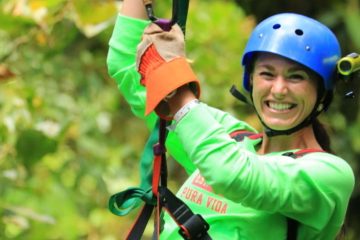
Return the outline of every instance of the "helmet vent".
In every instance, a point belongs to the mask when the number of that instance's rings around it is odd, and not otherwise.
[[[303,35],[303,31],[300,29],[296,29],[295,32],[296,35],[301,36]]]
[[[273,29],[278,29],[282,26],[279,24],[274,24],[273,27]]]

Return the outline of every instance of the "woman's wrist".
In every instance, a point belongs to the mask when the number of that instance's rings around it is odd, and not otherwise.
[[[169,103],[170,115],[174,116],[181,108],[189,102],[196,99],[195,95],[194,94],[190,89],[188,85],[185,85],[177,89],[174,95],[167,99],[168,105]]]
[[[167,119],[165,120],[170,120],[175,118],[175,114],[179,112],[182,108],[182,114],[179,113],[177,118],[178,120],[182,118],[190,109],[187,107],[183,107],[185,106],[190,102],[194,102],[195,99],[197,104],[199,102],[192,91],[190,89],[188,85],[185,85],[180,87],[173,91],[169,94],[159,103],[155,109],[155,112],[162,118]],[[195,103],[191,104],[192,105]],[[186,109],[188,110],[183,110]]]

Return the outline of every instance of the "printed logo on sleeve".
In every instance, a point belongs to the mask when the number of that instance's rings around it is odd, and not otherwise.
[[[192,182],[192,184],[205,190],[211,192],[213,192],[211,186],[207,185],[204,178],[199,174],[201,173],[197,173],[194,178]]]
[[[183,188],[182,192],[180,193],[180,197],[201,206],[205,207],[214,211],[222,214],[226,214],[228,206],[226,199],[222,198],[221,197],[217,198],[213,196],[208,196],[204,191],[204,193],[193,188],[192,189],[191,185]],[[212,188],[208,185],[205,182],[204,178],[198,173],[196,173],[196,174],[192,181],[191,182],[192,185],[200,188],[208,192],[212,192]]]

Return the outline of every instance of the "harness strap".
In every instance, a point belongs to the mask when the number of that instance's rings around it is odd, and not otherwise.
[[[230,137],[239,142],[243,141],[245,137],[247,137],[251,139],[259,139],[263,137],[263,134],[261,133],[255,133],[250,131],[244,130],[237,130],[231,133],[230,132]]]
[[[152,187],[153,194],[157,197],[157,201],[155,219],[155,238],[158,239],[160,234],[161,223],[160,216],[162,208],[166,210],[174,220],[180,228],[179,233],[184,239],[211,239],[207,233],[209,226],[207,222],[198,214],[194,214],[188,206],[171,192],[167,187],[167,179],[166,152],[165,144],[166,134],[166,127],[167,123],[166,120],[160,119],[159,138],[159,143],[154,146],[154,167]]]
[[[301,157],[309,153],[320,152],[327,152],[321,149],[302,149],[300,150],[299,150],[293,153],[290,156],[296,159],[297,158]]]
[[[167,177],[166,154],[166,150],[165,143],[167,132],[166,125],[167,127],[167,121],[163,119],[160,119],[159,134],[159,142],[153,146],[154,162],[153,172],[152,185],[152,190],[153,194],[156,198],[156,203],[154,221],[154,234],[155,239],[159,239],[160,235],[160,231],[161,225],[160,215],[162,210],[161,197],[159,191],[160,186],[167,188]]]
[[[295,240],[297,239],[298,231],[298,227],[299,225],[297,221],[291,218],[288,218],[287,216],[287,240]]]
[[[145,204],[137,218],[129,232],[127,237],[126,240],[138,240],[142,238],[144,232],[148,222],[149,221],[154,209],[154,205],[146,204]]]
[[[210,226],[203,218],[200,214],[196,214],[181,200],[172,193],[168,188],[164,187],[160,187],[159,190],[160,198],[161,202],[160,203],[163,207],[170,215],[174,220],[180,228],[178,233],[185,239],[192,239],[207,240],[211,239],[207,232]]]
[[[211,240],[211,238],[208,234],[209,224],[198,214],[194,214],[190,208],[181,200],[174,195],[167,187],[167,177],[166,154],[165,141],[167,132],[166,129],[167,121],[160,119],[158,132],[159,134],[159,142],[153,146],[153,153],[154,157],[153,162],[152,188],[146,192],[142,189],[136,188],[132,188],[112,196],[110,200],[115,205],[112,210],[116,210],[115,206],[121,206],[117,203],[123,203],[130,198],[142,198],[146,196],[145,200],[145,204],[128,234],[126,240],[136,240],[141,238],[153,212],[154,212],[154,238],[158,239],[160,235],[162,225],[160,216],[163,207],[167,211],[177,224],[179,227],[179,234],[185,239]],[[148,198],[150,193],[152,197],[150,202]]]

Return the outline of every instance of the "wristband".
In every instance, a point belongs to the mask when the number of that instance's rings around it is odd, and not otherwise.
[[[187,103],[183,106],[175,113],[174,118],[175,121],[178,122],[187,114],[190,110],[198,105],[199,105],[200,101],[198,99],[194,99]]]

